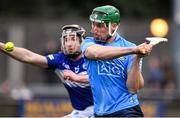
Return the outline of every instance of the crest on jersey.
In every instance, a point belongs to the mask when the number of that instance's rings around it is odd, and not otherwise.
[[[75,67],[75,73],[78,73],[79,71],[79,67]]]

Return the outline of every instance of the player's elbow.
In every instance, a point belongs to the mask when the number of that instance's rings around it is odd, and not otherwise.
[[[138,92],[139,90],[143,88],[144,84],[144,82],[142,82],[137,85],[135,85],[127,84],[127,87],[129,92],[134,94]]]
[[[100,59],[100,55],[97,50],[93,49],[87,48],[85,52],[85,56],[88,58],[96,60]]]
[[[133,94],[136,94],[138,91],[138,89],[133,89],[132,88],[128,89],[129,92]]]
[[[128,91],[133,94],[135,94],[141,89],[138,87],[128,87]]]

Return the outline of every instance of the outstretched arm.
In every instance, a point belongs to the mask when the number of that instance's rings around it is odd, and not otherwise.
[[[64,79],[68,79],[79,83],[89,83],[88,77],[87,73],[86,75],[78,75],[72,71],[70,70],[65,70],[63,71],[64,77]]]
[[[146,46],[149,44],[144,43],[138,46],[132,47],[117,47],[107,46],[103,46],[95,44],[88,47],[85,52],[85,56],[88,58],[98,60],[98,59],[103,60],[117,58],[121,56],[127,55],[130,54],[141,54],[146,55],[148,53],[146,49]]]
[[[21,62],[30,64],[44,68],[47,68],[48,67],[47,60],[44,56],[38,54],[24,48],[16,47],[13,48],[15,49],[11,52],[8,52],[4,50],[4,48],[5,44],[1,42],[0,43],[0,51],[8,55],[16,60]]]

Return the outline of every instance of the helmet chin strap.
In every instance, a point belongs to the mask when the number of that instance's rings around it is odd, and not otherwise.
[[[104,26],[108,28],[108,33],[109,37],[108,35],[106,39],[99,39],[95,41],[99,42],[106,43],[110,38],[116,34],[118,27],[117,25],[113,33],[111,33],[111,25],[112,27],[111,22],[109,22],[107,27],[107,24]],[[92,31],[92,28],[90,32],[93,34],[95,33]]]
[[[113,36],[114,36],[117,31],[118,27],[117,25],[113,33],[111,33],[111,26],[112,26],[110,21],[108,24],[108,25],[108,33],[109,35],[106,40],[107,41]]]
[[[117,25],[113,33],[111,33],[111,22],[109,22],[108,25],[108,32],[110,36],[116,35],[115,34],[117,31],[118,27]]]

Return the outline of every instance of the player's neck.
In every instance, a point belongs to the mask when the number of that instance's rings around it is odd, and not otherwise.
[[[116,38],[116,34],[114,35],[109,39],[108,38],[107,43],[112,43]]]

